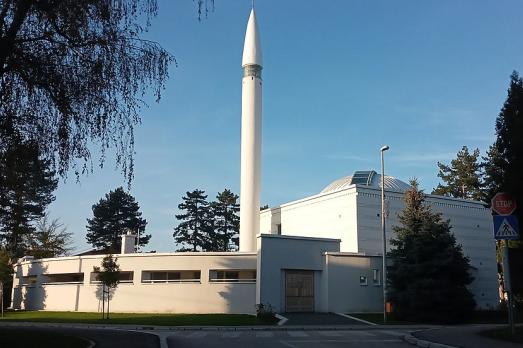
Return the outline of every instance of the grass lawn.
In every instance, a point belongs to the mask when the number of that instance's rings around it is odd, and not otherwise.
[[[523,343],[523,328],[519,327],[516,327],[516,331],[514,335],[511,335],[510,328],[506,327],[504,328],[500,328],[487,330],[480,332],[480,335],[494,339],[502,340],[512,342],[519,343]]]
[[[156,326],[232,326],[259,325],[271,325],[276,322],[264,322],[251,315],[243,314],[158,314],[136,313],[110,313],[110,319],[101,319],[101,313],[73,312],[27,311],[16,311],[14,312],[6,312],[4,319],[0,319],[0,321],[48,322],[79,323],[106,324],[126,324]]]
[[[2,347],[17,348],[35,347],[44,348],[81,348],[88,347],[89,343],[88,341],[78,337],[70,336],[57,333],[23,328],[24,329],[0,327],[0,334]]]

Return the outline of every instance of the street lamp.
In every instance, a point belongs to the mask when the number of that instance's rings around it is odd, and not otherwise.
[[[387,318],[387,314],[386,279],[387,281],[386,274],[386,236],[385,213],[385,196],[384,183],[385,179],[384,170],[384,152],[390,149],[388,145],[385,145],[380,148],[381,162],[381,214],[382,236],[382,240],[383,254],[382,259],[383,263],[382,268],[382,277],[383,299],[383,318],[385,324],[386,322]]]

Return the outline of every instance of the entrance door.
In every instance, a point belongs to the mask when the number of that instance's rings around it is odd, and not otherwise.
[[[286,293],[286,312],[314,312],[314,275],[313,271],[289,271],[291,270],[285,272]]]

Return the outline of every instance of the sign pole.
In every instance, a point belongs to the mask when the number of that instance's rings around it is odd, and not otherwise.
[[[505,239],[505,243],[503,255],[503,269],[504,287],[507,294],[508,321],[510,326],[511,334],[514,335],[515,333],[514,321],[513,304],[513,297],[511,284],[510,271],[509,254],[508,241],[509,240]]]

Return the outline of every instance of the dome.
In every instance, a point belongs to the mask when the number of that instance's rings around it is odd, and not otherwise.
[[[339,191],[347,188],[354,184],[376,188],[381,188],[381,175],[376,173],[375,171],[357,171],[352,175],[335,180],[323,189],[319,194],[329,193]],[[390,176],[385,176],[384,182],[385,186],[385,190],[404,192],[412,187],[403,181]]]

